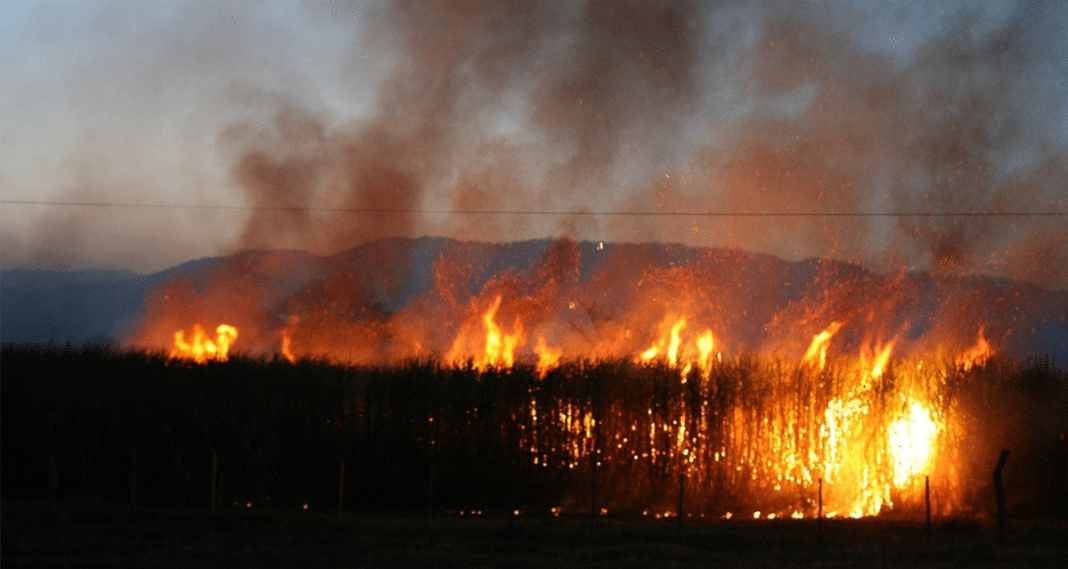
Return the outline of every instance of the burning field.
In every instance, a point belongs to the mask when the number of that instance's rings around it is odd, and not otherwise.
[[[32,371],[34,361],[48,354],[11,348],[4,356],[5,370],[21,387],[4,387],[8,399],[48,389],[71,394],[64,405],[31,419],[48,439],[76,422],[80,491],[93,491],[91,480],[106,480],[132,446],[144,454],[172,448],[155,460],[182,466],[178,486],[190,496],[204,492],[194,481],[212,453],[226,461],[225,498],[239,504],[328,504],[338,462],[346,463],[352,501],[362,507],[418,507],[432,495],[434,509],[456,513],[507,510],[554,515],[579,513],[594,505],[604,513],[659,518],[679,515],[754,519],[920,515],[930,492],[933,516],[983,516],[991,511],[989,475],[1000,449],[1013,449],[1014,508],[1032,515],[1063,513],[1068,480],[1068,375],[1051,360],[1018,355],[1044,337],[1023,335],[1019,328],[1064,326],[1040,307],[1064,307],[1064,295],[1005,281],[912,274],[878,275],[848,264],[819,261],[792,263],[737,251],[556,241],[495,246],[435,240],[381,242],[327,259],[286,252],[245,252],[173,275],[147,296],[140,327],[129,341],[130,355],[61,354],[53,371]],[[429,257],[433,276],[418,288],[401,268]],[[95,405],[114,405],[108,419],[93,419]]]
[[[16,123],[3,209],[25,208],[26,218],[3,223],[5,256],[22,267],[93,266],[123,269],[74,275],[21,269],[5,272],[4,324],[53,338],[68,318],[112,347],[3,344],[3,493],[5,501],[102,497],[108,502],[201,508],[219,516],[250,514],[407,516],[514,520],[667,523],[776,528],[875,523],[983,524],[1006,504],[1013,518],[1068,517],[1068,158],[1063,3],[1023,2],[931,10],[832,0],[799,3],[602,0],[548,2],[480,1],[228,3],[210,11],[193,2],[146,19],[121,3],[103,3],[74,35],[36,23],[16,35],[28,54],[67,53],[73,63],[54,74],[28,56]],[[35,133],[60,119],[35,91],[47,76],[73,77],[72,125],[94,125],[55,158],[32,154],[70,133]],[[116,49],[146,55],[116,70],[113,55],[81,55],[81,46],[114,37]],[[115,84],[149,102],[126,103]]]

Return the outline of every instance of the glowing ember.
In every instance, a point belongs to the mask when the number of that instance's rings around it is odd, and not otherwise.
[[[220,324],[216,329],[216,338],[213,342],[198,323],[192,326],[192,339],[186,342],[184,330],[179,330],[174,333],[174,343],[169,355],[169,359],[181,359],[192,360],[198,363],[205,363],[209,360],[224,361],[228,359],[229,348],[238,337],[238,332],[235,327],[227,324]]]
[[[963,369],[965,372],[970,371],[973,367],[984,365],[994,354],[994,352],[984,335],[985,327],[980,327],[976,344],[959,356],[955,361],[956,365]]]
[[[930,412],[919,402],[911,400],[903,416],[892,423],[888,430],[888,435],[891,454],[893,458],[894,486],[901,487],[912,478],[921,474],[927,470],[939,429]]]

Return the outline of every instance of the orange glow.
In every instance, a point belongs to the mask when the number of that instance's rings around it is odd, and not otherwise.
[[[220,324],[216,329],[216,339],[213,341],[209,338],[200,324],[194,324],[192,328],[192,339],[186,342],[184,330],[179,330],[174,333],[174,342],[168,358],[173,359],[193,360],[197,363],[205,363],[210,360],[227,361],[229,349],[238,336],[238,332],[235,327],[227,324]]]

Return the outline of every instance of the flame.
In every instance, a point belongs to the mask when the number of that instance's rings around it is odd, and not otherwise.
[[[977,343],[960,355],[955,361],[956,365],[961,368],[966,372],[971,370],[974,366],[982,366],[994,355],[994,351],[984,336],[985,326],[979,328]]]
[[[673,325],[670,332],[670,337],[667,358],[668,356],[668,362],[673,366],[677,366],[679,359],[680,333],[682,329],[686,326],[686,317],[680,317]]]
[[[669,314],[663,320],[661,324],[661,330],[668,329],[668,323],[671,323],[669,331],[656,340],[639,356],[639,360],[643,362],[649,362],[660,356],[666,345],[666,355],[668,364],[675,367],[678,363],[678,353],[681,340],[680,335],[681,331],[686,325],[686,317],[680,317],[676,318]]]
[[[870,375],[873,379],[877,379],[881,377],[885,371],[894,347],[895,342],[891,342],[881,348],[877,348],[874,362],[871,369]]]
[[[184,330],[179,330],[174,333],[174,342],[168,358],[192,360],[198,363],[205,363],[209,360],[224,361],[228,359],[229,348],[238,337],[238,332],[235,327],[227,324],[220,324],[216,329],[216,338],[213,342],[206,334],[199,323],[193,325],[192,330],[193,340],[186,342]]]
[[[296,358],[291,349],[291,338],[288,332],[282,334],[282,340],[280,354],[291,364],[296,362]]]
[[[714,340],[712,331],[707,328],[697,340],[697,345],[699,353],[698,364],[706,376],[710,370],[712,351],[714,347]]]
[[[536,369],[539,378],[544,378],[547,372],[558,365],[564,350],[557,348],[553,348],[548,346],[544,336],[539,335],[537,343],[535,347],[535,351],[539,358]]]
[[[669,331],[656,340],[633,361],[641,363],[648,363],[660,356],[666,344],[666,350],[664,354],[665,360],[669,367],[679,369],[683,384],[686,383],[688,376],[695,366],[700,370],[702,377],[707,379],[711,368],[712,353],[715,346],[714,336],[711,329],[706,329],[691,342],[683,338],[683,331],[689,322],[685,316],[679,317],[669,314],[664,319],[661,324],[661,329]]]
[[[939,428],[929,410],[917,400],[910,400],[904,415],[892,423],[888,430],[888,434],[894,469],[894,486],[901,487],[911,479],[927,470]]]
[[[502,296],[498,294],[490,307],[482,314],[481,318],[484,330],[484,347],[481,355],[473,358],[473,365],[476,369],[481,370],[491,367],[511,368],[515,362],[515,351],[523,342],[523,330],[520,318],[516,318],[513,332],[509,334],[504,334],[496,322],[496,315],[502,301]],[[466,334],[461,333],[456,339],[446,359],[458,364],[462,363],[467,355],[464,350],[466,343]]]
[[[802,359],[803,363],[817,366],[821,371],[825,369],[827,351],[830,340],[838,331],[842,327],[842,323],[838,322],[832,322],[825,330],[815,335],[808,349]]]

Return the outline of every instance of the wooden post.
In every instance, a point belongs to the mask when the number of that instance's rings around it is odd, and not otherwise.
[[[1007,541],[1005,524],[1007,516],[1005,502],[1005,495],[1001,477],[1002,471],[1011,451],[1002,449],[996,467],[993,473],[993,478],[997,507],[998,512],[997,517],[997,522],[996,539],[999,544],[1005,544]]]
[[[932,532],[931,521],[931,507],[930,488],[929,475],[925,477],[925,492],[926,514],[926,531],[928,540],[930,540]]]
[[[339,472],[338,495],[338,516],[340,520],[343,515],[343,502],[344,490],[345,468],[345,462],[343,459],[340,463]]]
[[[137,474],[137,456],[136,449],[132,449],[131,454],[131,478],[130,501],[130,506],[135,508],[136,504]]]
[[[823,484],[822,476],[818,482],[818,506],[817,531],[818,543],[823,544],[823,502],[822,498]]]
[[[217,453],[213,453],[212,458],[211,480],[210,503],[210,511],[214,516],[216,509],[216,491],[217,469],[218,457]]]

